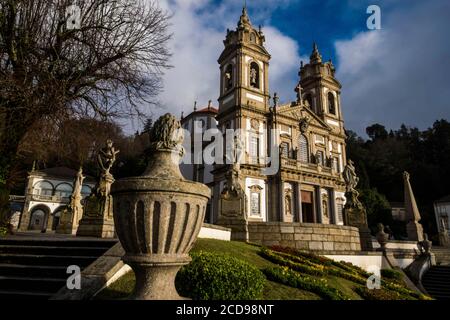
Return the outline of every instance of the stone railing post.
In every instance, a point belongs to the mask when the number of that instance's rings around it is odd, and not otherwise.
[[[115,182],[112,187],[114,207],[114,218],[117,235],[125,251],[123,261],[131,266],[136,276],[136,284],[133,299],[180,299],[175,287],[175,276],[180,268],[191,260],[188,254],[197,237],[203,222],[207,203],[210,196],[210,189],[204,184],[185,180],[179,169],[179,160],[183,153],[182,143],[183,137],[179,122],[171,114],[166,114],[158,119],[151,132],[151,138],[152,158],[143,176],[121,179]]]

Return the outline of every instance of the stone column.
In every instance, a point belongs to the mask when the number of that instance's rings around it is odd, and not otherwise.
[[[300,182],[297,182],[296,185],[296,200],[297,208],[298,222],[303,222],[302,211],[302,207],[301,190],[301,186]]]
[[[284,181],[280,179],[278,191],[278,197],[279,215],[279,221],[281,222],[285,222],[285,210],[284,191]]]
[[[18,230],[21,231],[27,231],[29,226],[31,217],[30,206],[30,201],[32,200],[33,184],[34,179],[32,178],[34,177],[33,172],[35,170],[31,170],[33,171],[29,172],[27,183],[27,188],[26,188],[24,205],[20,219]]]
[[[335,195],[335,191],[332,187],[328,190],[329,194],[329,198],[330,216],[330,224],[337,224],[337,217],[336,206]]]
[[[209,188],[201,183],[185,180],[180,171],[178,163],[183,151],[181,144],[183,140],[183,133],[179,122],[171,114],[166,114],[156,121],[152,130],[151,138],[152,158],[143,176],[120,179],[112,187],[111,192],[114,198],[114,218],[118,237],[125,251],[123,261],[131,266],[136,276],[136,286],[132,298],[146,300],[168,300],[181,299],[175,288],[175,278],[178,271],[182,266],[188,264],[191,259],[188,254],[197,237],[203,222],[207,203],[211,193]]]
[[[315,186],[314,189],[315,190],[316,208],[315,223],[322,223],[322,205],[321,200],[322,202],[321,190],[320,186]]]

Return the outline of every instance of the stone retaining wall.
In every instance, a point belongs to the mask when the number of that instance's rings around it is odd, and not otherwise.
[[[325,224],[301,223],[271,222],[248,222],[248,237],[249,241],[257,244],[269,246],[274,245],[293,247],[299,249],[318,251],[361,251],[360,237],[358,229],[354,227]]]

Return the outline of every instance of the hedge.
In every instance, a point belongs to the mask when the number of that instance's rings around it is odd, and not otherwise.
[[[325,300],[348,300],[349,298],[339,290],[335,288],[329,286],[325,279],[317,279],[309,277],[303,276],[296,272],[291,270],[287,267],[271,267],[263,270],[264,273],[269,280],[287,285],[296,288],[309,291],[315,293]]]
[[[201,251],[197,253],[191,253],[192,258],[192,262],[179,271],[176,278],[176,286],[179,293],[183,296],[191,298],[195,300],[248,300],[261,299],[266,279],[260,270],[246,262],[227,255],[211,253]]]

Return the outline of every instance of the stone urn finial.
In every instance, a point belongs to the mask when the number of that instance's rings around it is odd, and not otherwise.
[[[152,153],[152,157],[143,176],[120,179],[112,185],[112,192],[114,200],[114,219],[118,237],[125,251],[123,261],[131,266],[136,276],[136,285],[133,298],[138,299],[164,299],[171,300],[180,298],[175,288],[175,277],[179,269],[184,265],[190,262],[189,252],[198,235],[203,222],[207,203],[210,196],[210,189],[204,184],[184,179],[179,169],[179,161],[184,152],[181,144],[183,137],[180,124],[173,115],[167,114],[157,120],[150,134]]]
[[[376,235],[376,238],[380,245],[380,249],[381,251],[385,251],[386,249],[386,245],[388,241],[390,235],[384,232],[384,227],[382,223],[378,223],[377,225],[378,231]]]

